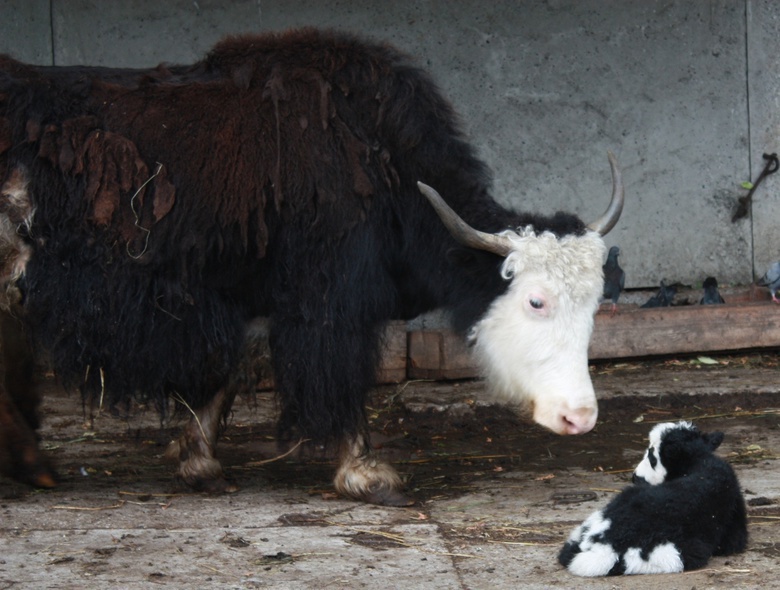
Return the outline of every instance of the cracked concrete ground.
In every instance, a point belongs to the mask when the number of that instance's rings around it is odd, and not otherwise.
[[[154,412],[142,410],[123,420],[103,414],[86,421],[79,400],[47,381],[43,443],[59,468],[62,481],[58,489],[42,492],[0,479],[0,588],[355,588],[479,589],[484,588],[641,588],[645,589],[778,588],[780,499],[777,457],[780,450],[780,387],[773,357],[764,354],[761,363],[729,356],[713,365],[693,360],[595,365],[592,374],[601,399],[600,423],[593,433],[580,437],[558,437],[485,400],[482,382],[413,383],[377,388],[369,412],[379,452],[399,468],[418,504],[404,509],[363,505],[338,497],[330,484],[333,462],[315,452],[268,462],[279,454],[273,435],[274,402],[270,391],[240,401],[219,448],[220,458],[240,490],[224,497],[190,493],[176,486],[161,455],[176,426],[161,428]],[[724,430],[727,438],[718,453],[734,463],[749,505],[750,548],[742,555],[712,559],[707,569],[683,574],[587,580],[573,577],[556,563],[557,552],[571,529],[623,487],[644,449],[652,422],[691,418],[704,430]]]

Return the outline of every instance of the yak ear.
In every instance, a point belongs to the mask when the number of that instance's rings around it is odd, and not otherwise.
[[[713,433],[704,434],[703,437],[705,441],[709,448],[713,451],[719,447],[724,439],[724,432],[715,432]]]

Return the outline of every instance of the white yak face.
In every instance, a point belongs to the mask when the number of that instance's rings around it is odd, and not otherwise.
[[[597,402],[589,373],[587,355],[594,317],[603,288],[602,268],[605,247],[600,235],[589,231],[584,236],[566,236],[559,239],[547,231],[538,235],[528,228],[521,232],[503,232],[512,240],[513,248],[503,263],[502,274],[511,283],[506,293],[495,300],[481,320],[471,329],[470,340],[474,343],[476,357],[493,391],[507,401],[529,406],[536,422],[560,434],[576,434],[588,432],[594,427],[597,416]]]

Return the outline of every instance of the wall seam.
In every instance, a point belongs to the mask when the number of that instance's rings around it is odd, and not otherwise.
[[[751,97],[750,88],[750,4],[751,0],[745,0],[744,9],[744,22],[745,30],[744,34],[745,52],[745,82],[746,104],[747,130],[748,156],[748,171],[747,178],[752,181],[752,169],[753,171],[752,150],[753,146],[752,141]],[[749,226],[751,277],[751,283],[756,276],[755,230],[755,221],[753,213],[753,202],[748,203],[750,208],[749,215],[750,224]]]
[[[50,32],[50,41],[51,63],[52,66],[56,65],[55,38],[54,16],[54,12],[53,8],[54,0],[49,0],[49,10]]]

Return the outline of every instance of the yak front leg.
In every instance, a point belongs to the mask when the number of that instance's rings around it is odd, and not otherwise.
[[[366,436],[359,435],[347,435],[340,444],[338,460],[339,464],[334,481],[335,488],[340,494],[369,503],[390,506],[409,506],[415,502],[401,491],[403,487],[401,479],[395,469],[387,463],[379,460],[371,449]]]
[[[238,489],[226,481],[221,465],[216,456],[216,445],[222,424],[232,406],[237,391],[232,388],[222,388],[207,405],[195,411],[178,439],[171,442],[166,451],[166,457],[170,460],[178,462],[177,477],[196,490],[217,493],[233,492]]]

